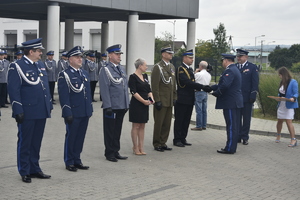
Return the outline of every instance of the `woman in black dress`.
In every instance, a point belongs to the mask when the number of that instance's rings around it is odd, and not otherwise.
[[[151,90],[147,74],[144,74],[148,68],[145,60],[141,59],[137,59],[134,64],[136,69],[135,73],[131,74],[129,78],[128,84],[132,97],[130,102],[129,111],[129,121],[132,122],[132,127],[131,134],[133,145],[133,153],[136,155],[147,155],[144,151],[144,135],[145,123],[147,123],[149,118],[149,105],[153,104],[154,102],[153,96]]]

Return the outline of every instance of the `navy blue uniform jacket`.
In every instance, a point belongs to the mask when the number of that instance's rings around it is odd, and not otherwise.
[[[8,75],[8,91],[13,112],[12,115],[14,118],[16,114],[24,113],[24,119],[39,119],[50,118],[50,113],[53,108],[50,95],[48,83],[48,78],[46,70],[44,64],[41,62],[39,62],[35,65],[28,60],[24,57],[20,58],[16,63],[21,67],[21,72],[18,72],[15,63],[11,63],[9,68]],[[35,85],[33,83],[38,80],[38,76],[42,80]],[[27,83],[21,75],[22,71],[28,82]]]
[[[220,78],[219,83],[216,87],[211,87],[215,90],[214,94],[218,97],[217,98],[215,109],[223,109],[242,108],[243,106],[243,99],[241,89],[241,85],[242,81],[241,78],[241,74],[239,70],[236,66],[235,64],[230,64],[225,70],[222,74]]]
[[[247,61],[241,70],[242,78],[242,88],[243,102],[249,102],[250,100],[251,99],[256,100],[256,96],[258,91],[259,77],[258,70],[256,65],[252,63]]]
[[[66,70],[60,72],[58,80],[58,88],[59,98],[62,110],[62,117],[66,117],[70,116],[77,117],[88,117],[92,116],[92,112],[93,112],[91,95],[90,84],[90,80],[88,74],[85,70],[80,69],[80,74],[71,67],[69,66]],[[73,87],[78,90],[83,82],[84,85],[82,91],[77,93],[72,90],[67,83],[66,78],[64,72],[67,74]]]

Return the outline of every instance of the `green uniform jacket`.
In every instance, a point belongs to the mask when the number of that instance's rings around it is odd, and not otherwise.
[[[155,64],[152,70],[151,79],[151,87],[153,95],[155,102],[161,102],[163,107],[171,107],[173,106],[173,102],[177,99],[176,88],[176,84],[175,69],[174,65],[170,63],[168,67],[162,59],[161,61]]]

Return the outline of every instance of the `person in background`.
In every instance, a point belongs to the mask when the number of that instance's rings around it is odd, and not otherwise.
[[[66,69],[67,69],[68,65],[69,66],[67,54],[68,53],[67,51],[63,51],[61,54],[61,59],[58,61],[57,66],[57,75],[62,71]]]
[[[83,165],[81,159],[80,155],[82,151],[87,128],[88,127],[89,119],[92,115],[93,110],[90,91],[90,81],[89,76],[87,71],[81,69],[82,61],[82,50],[80,46],[76,46],[70,50],[66,56],[69,58],[69,67],[59,74],[58,83],[58,88],[59,98],[62,110],[62,116],[64,119],[66,126],[66,133],[64,149],[64,160],[67,171],[77,172],[77,169],[86,170],[90,167]]]
[[[298,107],[298,103],[297,99],[299,95],[298,90],[298,83],[294,78],[293,80],[291,74],[289,71],[286,67],[282,67],[278,69],[278,74],[281,80],[279,86],[279,92],[278,96],[287,98],[290,101],[280,101],[278,105],[277,114],[278,121],[277,122],[277,137],[275,141],[277,143],[279,143],[281,134],[282,126],[283,122],[285,121],[289,131],[291,139],[291,141],[288,147],[293,147],[297,146],[297,140],[295,137],[295,130],[292,121],[294,118],[294,109]]]
[[[99,63],[99,67],[98,65],[99,69],[99,71],[101,67],[106,66],[108,62],[107,59],[107,54],[106,53],[102,53],[101,55],[101,59],[102,59]]]
[[[47,70],[49,84],[50,92],[52,100],[52,103],[55,104],[54,101],[54,95],[55,83],[57,80],[57,71],[56,62],[53,58],[54,54],[54,51],[49,51],[46,53],[47,57],[47,58],[44,63],[46,67],[46,72]]]
[[[8,108],[9,107],[5,105],[7,102],[7,75],[9,66],[9,62],[4,58],[5,56],[5,52],[4,50],[0,50],[0,107],[4,108]]]
[[[16,58],[15,62],[19,60],[23,57],[24,54],[22,50],[20,50],[17,52],[16,52],[15,56],[16,54]]]
[[[196,91],[195,94],[195,99],[196,119],[196,127],[190,129],[192,130],[199,131],[206,130],[207,122],[207,92],[203,91]],[[208,64],[206,61],[202,61],[199,63],[199,67],[196,71],[195,76],[195,82],[204,85],[209,85],[211,80],[211,75],[207,70]]]
[[[145,73],[148,67],[144,59],[139,58],[134,63],[136,70],[134,73],[130,75],[128,83],[129,88],[132,95],[129,108],[129,121],[132,122],[132,127],[131,134],[133,145],[133,154],[138,155],[147,155],[144,151],[144,137],[145,123],[147,123],[149,118],[149,105],[156,103],[153,98],[153,97],[148,79],[148,75]]]
[[[92,99],[93,102],[97,102],[94,98],[94,96],[96,85],[98,81],[98,67],[96,63],[95,62],[95,53],[90,52],[86,55],[86,59],[84,64],[83,67],[89,74],[90,80],[91,95]]]
[[[121,44],[117,44],[107,48],[106,50],[108,53],[110,63],[100,69],[99,78],[100,92],[103,102],[102,106],[103,110],[103,124],[104,134],[105,152],[105,156],[108,161],[115,162],[119,160],[125,160],[129,157],[125,156],[121,156],[119,152],[120,150],[120,139],[122,130],[123,120],[126,113],[128,111],[129,105],[128,82],[124,67],[120,65],[122,51],[121,50]]]
[[[249,143],[249,134],[252,115],[253,105],[256,99],[256,94],[257,96],[258,90],[259,78],[258,69],[256,65],[248,61],[248,53],[250,52],[240,49],[236,49],[237,53],[236,54],[238,63],[237,64],[242,76],[242,85],[241,90],[242,88],[243,102],[243,108],[241,108],[240,132],[239,135],[238,142],[242,142],[243,145],[248,145]]]
[[[31,40],[22,43],[24,50],[24,55],[21,59],[14,63],[11,63],[8,73],[8,91],[12,108],[12,117],[16,120],[18,128],[17,157],[17,166],[23,182],[30,183],[32,178],[48,179],[52,176],[43,173],[39,164],[40,155],[39,154],[47,118],[50,118],[50,114],[53,107],[49,90],[47,72],[42,62],[38,62],[41,58],[43,46],[41,42],[42,38]]]
[[[224,71],[221,76],[218,84],[210,87],[215,91],[211,94],[217,98],[215,108],[218,109],[223,109],[223,113],[226,124],[227,141],[225,148],[220,148],[222,149],[216,151],[219,153],[224,154],[234,154],[237,148],[237,144],[240,128],[240,117],[241,109],[243,106],[243,99],[241,89],[241,85],[242,81],[241,78],[241,74],[236,66],[234,62],[235,55],[227,54],[222,54],[222,65],[225,70]]]

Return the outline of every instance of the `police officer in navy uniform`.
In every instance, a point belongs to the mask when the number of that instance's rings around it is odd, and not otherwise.
[[[101,56],[102,59],[99,63],[99,67],[98,65],[99,69],[99,71],[101,67],[106,66],[108,62],[107,61],[107,54],[106,53],[102,53]]]
[[[0,51],[0,107],[7,108],[9,107],[5,105],[7,102],[7,75],[9,64],[9,62],[8,61],[4,59],[5,53],[5,51],[1,50]]]
[[[24,50],[24,55],[21,59],[14,63],[11,63],[8,73],[8,91],[12,108],[12,117],[14,117],[17,123],[18,128],[17,157],[17,163],[19,172],[22,177],[22,182],[31,183],[31,178],[35,177],[45,179],[52,177],[43,173],[39,165],[39,160],[40,156],[39,154],[46,122],[46,118],[50,118],[50,113],[53,107],[52,106],[51,98],[49,90],[47,73],[44,65],[41,65],[42,62],[38,62],[42,53],[42,49],[44,49],[41,42],[42,38],[39,38],[22,43]]]
[[[95,53],[89,52],[91,53],[88,53],[86,58],[85,63],[83,67],[89,74],[90,80],[91,95],[93,103],[97,101],[94,99],[94,94],[97,82],[98,82],[98,76],[99,72],[98,71],[98,67],[96,63],[95,62]]]
[[[16,57],[15,61],[13,62],[15,62],[21,59],[24,54],[22,50],[19,50],[19,51],[15,53]]]
[[[46,53],[47,57],[47,58],[44,63],[46,67],[46,72],[47,70],[49,84],[50,92],[52,100],[52,103],[55,104],[54,101],[54,95],[55,83],[57,80],[57,71],[56,62],[53,58],[54,54],[54,51],[49,51]]]
[[[188,133],[188,129],[189,125],[195,100],[195,90],[201,91],[202,90],[209,92],[212,90],[209,86],[204,86],[201,84],[195,82],[194,72],[191,66],[194,60],[193,57],[193,50],[189,50],[185,52],[184,51],[183,55],[183,60],[182,65],[178,67],[176,71],[177,89],[177,100],[175,106],[174,134],[173,145],[180,147],[191,146],[191,144],[187,142],[186,138]]]
[[[57,75],[62,71],[68,68],[69,65],[68,60],[67,53],[68,53],[67,51],[63,51],[61,54],[61,59],[58,61],[57,66]]]
[[[227,139],[226,146],[220,150],[217,150],[218,153],[227,154],[234,154],[236,151],[239,131],[240,111],[243,106],[243,99],[241,91],[241,83],[242,85],[241,75],[239,71],[234,63],[235,56],[230,54],[222,54],[222,64],[225,69],[220,78],[218,85],[210,86],[215,91],[211,94],[218,98],[217,99],[215,107],[217,109],[223,109],[223,113],[226,124]]]
[[[248,145],[249,135],[250,126],[252,114],[253,106],[254,101],[255,103],[257,93],[258,93],[259,76],[258,69],[256,65],[248,61],[248,53],[250,52],[241,49],[237,49],[236,51],[237,61],[238,61],[237,66],[240,70],[242,77],[242,88],[243,102],[244,106],[241,110],[240,135],[239,133],[238,143],[239,141],[240,143],[242,139],[242,144],[247,145]]]
[[[103,111],[104,140],[105,146],[105,156],[107,160],[113,162],[117,162],[119,159],[124,160],[128,158],[128,157],[120,155],[120,139],[122,128],[123,118],[129,107],[128,82],[124,67],[120,65],[122,51],[121,50],[121,45],[117,44],[109,47],[105,50],[108,52],[109,62],[108,64],[100,69],[99,78],[100,91],[103,103],[102,105]]]
[[[67,170],[75,172],[78,169],[86,170],[89,169],[89,166],[84,166],[81,161],[80,155],[82,151],[87,128],[88,126],[89,119],[92,115],[93,110],[90,89],[90,79],[87,71],[81,69],[82,61],[82,50],[80,46],[76,46],[68,52],[67,56],[69,59],[69,64],[68,68],[60,72],[58,80],[58,88],[59,98],[62,110],[62,116],[64,119],[66,126],[66,133],[64,149],[64,160]]]

